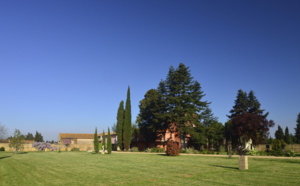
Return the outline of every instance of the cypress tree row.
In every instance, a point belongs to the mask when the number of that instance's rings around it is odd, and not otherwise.
[[[124,148],[127,152],[129,150],[131,141],[131,109],[130,92],[130,87],[128,87],[126,103],[125,111],[124,124],[124,131],[123,136],[124,144]]]
[[[97,128],[95,129],[94,140],[94,149],[95,153],[98,153],[99,151],[99,143],[97,133]]]
[[[103,129],[102,142],[102,146],[104,150],[104,152],[105,154],[106,146],[105,143],[106,145],[105,138],[106,140],[105,132]]]
[[[111,154],[112,148],[111,137],[110,133],[110,129],[108,127],[108,131],[107,144],[107,148],[108,154]]]
[[[300,143],[300,112],[297,117],[296,123],[297,122],[295,130],[295,136],[297,140],[298,143]]]
[[[116,129],[117,137],[118,141],[117,142],[120,149],[121,151],[123,148],[123,134],[124,118],[124,102],[123,99],[120,103],[118,110],[117,117],[117,124]]]

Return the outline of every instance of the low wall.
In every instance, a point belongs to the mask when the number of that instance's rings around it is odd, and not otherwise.
[[[300,152],[300,144],[290,144],[285,146],[285,150],[294,150],[294,152],[298,152],[296,153]],[[267,144],[262,144],[255,146],[255,149],[258,151],[265,151],[267,150],[266,145]],[[272,149],[271,146],[272,145],[268,145],[270,146],[270,150]]]
[[[93,144],[72,144],[67,147],[65,145],[53,144],[52,143],[51,147],[59,149],[62,151],[71,151],[72,148],[79,148],[81,152],[82,151],[86,151],[93,150],[94,148]],[[37,148],[32,147],[32,144],[23,144],[24,148],[22,151],[38,151]],[[16,149],[10,149],[9,147],[9,143],[0,143],[0,147],[4,147],[5,149],[5,151],[13,151]],[[45,151],[50,151],[50,149],[46,149]]]

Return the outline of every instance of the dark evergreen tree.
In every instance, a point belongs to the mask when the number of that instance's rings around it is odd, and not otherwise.
[[[164,130],[163,125],[162,126],[163,121],[161,118],[161,113],[164,113],[164,104],[162,98],[162,97],[158,92],[158,91],[154,89],[151,89],[145,93],[144,99],[140,101],[139,108],[140,108],[140,112],[137,118],[137,122],[139,126],[140,133],[142,133],[146,140],[150,142],[153,142],[156,147],[155,142],[158,136],[157,135],[157,131],[161,131]]]
[[[104,150],[104,154],[106,149],[107,151],[106,144],[106,135],[104,130],[103,129],[102,140],[102,147]]]
[[[125,102],[121,101],[118,109],[117,118],[117,123],[116,130],[118,142],[118,147],[119,145],[120,150],[123,150],[123,135],[124,119],[124,103]]]
[[[37,131],[36,130],[35,138],[34,136],[34,141],[39,142],[43,142],[44,141],[43,138],[42,134]]]
[[[126,103],[125,109],[124,126],[123,140],[124,142],[124,148],[127,152],[129,150],[131,141],[131,110],[130,92],[130,87],[128,87]]]
[[[295,138],[297,139],[297,143],[300,143],[300,114],[299,112],[296,122],[297,122],[295,130]]]
[[[209,103],[206,101],[201,101],[205,95],[201,89],[200,83],[193,80],[193,76],[192,78],[188,67],[181,63],[176,70],[171,66],[169,70],[168,75],[165,81],[160,83],[158,88],[158,92],[163,95],[163,99],[165,104],[165,112],[160,114],[160,118],[164,120],[165,127],[175,132],[178,130],[180,139],[184,143],[180,146],[183,148],[185,147],[187,134],[191,134],[191,141],[198,149],[204,142],[203,138],[205,138],[204,133],[204,116],[203,111],[208,107]]]
[[[276,132],[275,133],[275,138],[279,140],[283,139],[284,141],[284,134],[282,129],[280,125],[278,125],[278,128]]]
[[[264,114],[264,110],[260,108],[261,105],[255,96],[253,91],[250,91],[248,95],[245,91],[239,90],[232,110],[229,111],[231,115],[227,116],[231,119],[233,133],[231,133],[231,141],[234,146],[238,145],[242,145],[246,141],[251,139],[254,145],[261,143],[268,137],[269,133],[269,128],[275,125],[272,120],[267,120],[268,112]]]
[[[28,132],[28,133],[25,137],[24,139],[27,140],[34,140],[34,137],[32,133]]]
[[[290,136],[288,127],[286,127],[284,136],[284,140],[287,144],[291,144],[291,136]]]
[[[95,128],[94,139],[94,149],[95,153],[99,153],[99,143],[97,131],[97,128]]]
[[[234,104],[233,109],[230,110],[230,114],[232,115],[226,115],[230,118],[236,117],[235,116],[244,113],[242,112],[247,112],[248,110],[248,102],[247,93],[241,90],[241,89],[237,91],[239,92],[238,93],[235,101],[235,106]]]
[[[111,138],[110,130],[108,127],[108,133],[107,137],[108,135],[107,140],[107,148],[108,154],[111,154],[112,149],[112,145]]]

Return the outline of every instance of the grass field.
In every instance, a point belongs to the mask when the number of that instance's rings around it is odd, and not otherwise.
[[[16,154],[5,152],[0,152],[0,185],[103,185],[300,185],[300,160],[286,159],[257,159],[249,158],[249,170],[243,171],[238,169],[238,158],[229,159],[225,157],[185,156],[170,157],[165,155],[149,154],[116,153],[109,155],[93,154],[86,152],[32,152],[20,154]]]

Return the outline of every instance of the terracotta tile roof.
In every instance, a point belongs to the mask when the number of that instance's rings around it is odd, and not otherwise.
[[[61,133],[58,135],[62,138],[77,139],[94,139],[94,134],[90,134],[76,133]],[[98,137],[104,135],[101,133],[97,135]],[[112,132],[111,135],[117,134],[116,133],[116,132]],[[109,134],[106,131],[105,135]]]

